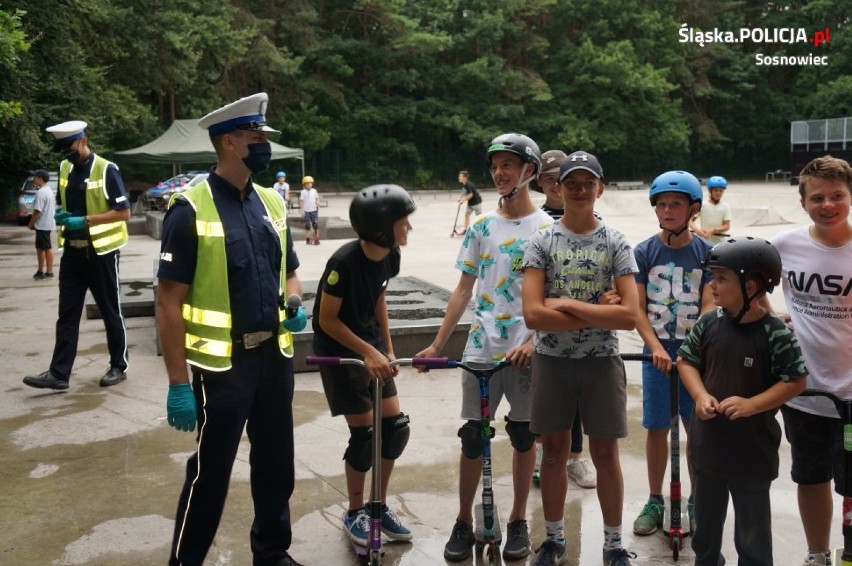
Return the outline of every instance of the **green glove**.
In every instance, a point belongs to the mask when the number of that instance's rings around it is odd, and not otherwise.
[[[300,306],[297,310],[296,314],[282,322],[282,326],[287,330],[293,333],[303,331],[307,324],[307,316],[304,308]]]
[[[75,231],[84,229],[86,226],[85,217],[81,216],[69,216],[64,218],[59,222],[68,230]]]
[[[167,399],[167,423],[177,430],[188,431],[194,431],[197,418],[195,397],[192,389],[189,383],[183,383],[179,384],[170,384]]]
[[[61,224],[64,220],[71,216],[72,216],[70,212],[65,211],[60,208],[61,209],[58,209],[54,216],[54,219],[56,222]]]

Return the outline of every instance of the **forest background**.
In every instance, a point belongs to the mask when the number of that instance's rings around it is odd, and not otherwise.
[[[0,211],[14,207],[14,192],[31,168],[59,168],[44,127],[69,119],[85,119],[92,147],[105,156],[155,140],[176,118],[197,118],[227,102],[258,91],[269,93],[268,122],[283,133],[276,142],[305,149],[306,168],[321,189],[344,190],[379,182],[395,182],[411,188],[457,189],[456,173],[468,168],[478,186],[490,186],[482,154],[491,138],[508,130],[529,134],[544,149],[587,150],[600,156],[608,179],[650,179],[668,168],[688,169],[700,177],[763,178],[764,172],[789,168],[791,120],[852,116],[852,41],[849,0],[670,0],[143,0],[0,0]],[[829,32],[829,41],[820,45],[806,42],[697,42],[697,33],[739,31],[744,27],[777,39],[778,30]],[[129,186],[146,187],[171,174],[171,167],[122,164],[117,161]],[[760,65],[755,56],[826,56],[827,65]],[[270,186],[274,169],[289,170],[291,186],[299,187],[300,164],[279,160],[259,180]]]

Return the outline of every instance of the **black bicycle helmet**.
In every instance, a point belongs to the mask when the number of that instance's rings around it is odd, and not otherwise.
[[[417,206],[406,190],[398,185],[388,184],[379,184],[370,186],[359,191],[351,202],[349,210],[350,221],[359,238],[386,248],[391,248],[395,247],[393,226],[396,221],[413,213]]]
[[[541,152],[537,144],[532,139],[525,135],[513,133],[507,133],[494,138],[489,145],[486,154],[486,160],[489,166],[490,166],[493,153],[504,151],[516,154],[526,163],[533,163],[535,167],[534,175],[541,169]]]
[[[749,237],[737,237],[728,239],[715,245],[708,253],[702,264],[703,268],[707,270],[715,268],[727,268],[736,273],[739,279],[744,302],[744,306],[740,313],[734,318],[738,322],[747,311],[749,303],[755,296],[749,297],[746,290],[746,282],[748,278],[757,276],[764,283],[766,292],[770,293],[780,283],[782,275],[782,265],[779,251],[769,242],[761,238]]]

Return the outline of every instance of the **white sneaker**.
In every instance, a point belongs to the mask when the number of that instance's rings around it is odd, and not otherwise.
[[[567,469],[568,477],[574,481],[579,486],[585,488],[595,488],[597,484],[596,477],[596,472],[592,464],[586,459],[581,458],[576,460],[572,463],[568,464]]]
[[[831,553],[827,554],[820,552],[814,553],[809,553],[804,562],[803,561],[803,566],[831,566],[832,563],[831,558]]]

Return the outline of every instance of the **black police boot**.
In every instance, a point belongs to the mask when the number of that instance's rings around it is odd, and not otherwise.
[[[285,556],[280,559],[274,563],[274,566],[303,566],[289,555],[290,554],[285,553]]]
[[[123,371],[117,368],[110,368],[104,375],[101,379],[99,383],[101,387],[106,387],[118,384],[126,379],[126,372]]]
[[[49,370],[48,370],[37,375],[29,375],[24,377],[23,383],[31,387],[58,390],[66,390],[69,386],[69,382],[58,378]]]

